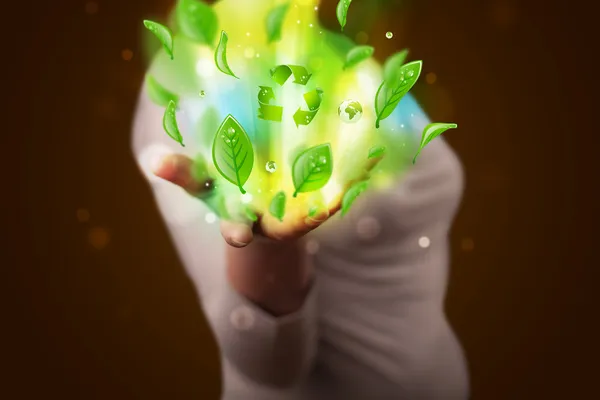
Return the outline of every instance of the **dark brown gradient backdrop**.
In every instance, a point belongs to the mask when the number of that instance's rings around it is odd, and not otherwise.
[[[2,62],[10,68],[4,73],[2,155],[5,185],[3,195],[1,272],[3,285],[2,362],[8,371],[1,374],[0,399],[217,399],[220,385],[217,349],[145,183],[137,171],[129,149],[131,118],[145,68],[139,38],[142,18],[165,15],[170,1],[57,0],[3,2]],[[407,0],[393,3],[367,32],[381,59],[401,47],[411,47],[411,58],[425,60],[425,74],[415,92],[435,120],[452,120],[460,127],[446,136],[462,158],[467,172],[467,191],[452,234],[453,264],[447,311],[465,346],[471,366],[474,400],[539,399],[592,399],[598,392],[599,346],[597,286],[598,252],[598,135],[596,98],[597,66],[593,62],[594,15],[572,1],[462,0]],[[321,10],[327,26],[334,26],[334,1],[326,1]],[[349,31],[355,36],[361,28],[357,20]],[[383,38],[387,29],[396,33],[393,41]]]

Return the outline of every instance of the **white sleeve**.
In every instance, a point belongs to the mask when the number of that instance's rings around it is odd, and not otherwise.
[[[296,313],[280,318],[273,317],[237,293],[229,284],[225,276],[224,242],[219,232],[218,223],[213,221],[213,216],[206,218],[210,210],[199,200],[186,193],[180,188],[152,176],[150,171],[157,158],[166,153],[183,152],[189,156],[194,156],[189,149],[180,146],[166,135],[162,128],[163,109],[153,104],[142,89],[133,129],[133,150],[141,169],[151,184],[157,204],[168,227],[181,259],[200,294],[202,304],[219,344],[223,358],[225,389],[224,399],[234,399],[237,386],[246,399],[268,399],[270,395],[278,399],[285,398],[284,393],[270,388],[292,388],[307,375],[315,354],[316,342],[316,289],[314,285],[302,308]]]

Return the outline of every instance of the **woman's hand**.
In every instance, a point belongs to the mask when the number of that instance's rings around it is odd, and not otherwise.
[[[292,241],[301,237],[320,226],[340,210],[343,193],[342,193],[329,204],[317,209],[310,215],[306,207],[295,207],[294,203],[299,200],[292,198],[288,199],[288,211],[283,222],[268,214],[258,214],[258,221],[254,223],[235,222],[225,220],[221,221],[221,231],[224,238],[231,246],[238,248],[245,247],[251,243],[255,235],[260,235],[276,241]],[[165,156],[153,172],[159,177],[181,187],[195,197],[201,197],[209,194],[212,189],[212,182],[210,178],[200,181],[193,177],[194,161],[187,156],[176,154]],[[370,171],[381,161],[382,157],[368,159],[365,164],[363,174],[347,184],[347,188],[357,181],[368,179]]]

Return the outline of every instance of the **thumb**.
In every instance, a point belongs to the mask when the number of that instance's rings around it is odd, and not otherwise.
[[[192,195],[199,196],[209,193],[213,186],[213,180],[209,178],[206,174],[193,173],[196,170],[203,167],[203,163],[201,161],[195,161],[185,155],[177,154],[171,154],[162,158],[152,171],[156,176],[172,183],[182,188]]]

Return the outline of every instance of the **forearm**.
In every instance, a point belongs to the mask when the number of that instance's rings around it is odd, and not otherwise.
[[[301,308],[310,289],[312,280],[312,267],[307,263],[302,240],[283,242],[276,242],[261,238],[258,238],[246,248],[239,249],[231,247],[227,248],[227,277],[232,287],[240,294],[274,316],[282,316],[296,312]]]

